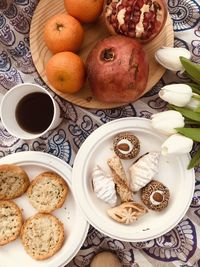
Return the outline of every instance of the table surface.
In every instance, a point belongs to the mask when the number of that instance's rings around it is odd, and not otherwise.
[[[3,127],[0,122],[0,158],[15,152],[33,150],[41,150],[54,155],[60,158],[72,166],[78,149],[91,132],[101,125],[112,120],[123,117],[130,117],[135,116],[149,118],[154,113],[162,111],[166,109],[166,103],[158,97],[158,91],[163,85],[176,82],[183,83],[186,79],[183,74],[167,71],[162,78],[144,97],[135,102],[119,108],[103,110],[87,109],[81,108],[70,103],[60,98],[52,92],[52,94],[59,104],[62,111],[63,121],[61,125],[53,131],[48,132],[45,136],[28,142],[18,139],[10,135]],[[156,239],[145,242],[130,243],[118,241],[103,235],[91,226],[87,237],[81,249],[73,260],[67,265],[68,267],[79,266],[84,267],[88,266],[93,256],[100,251],[105,250],[110,250],[117,254],[124,266],[166,267],[181,266],[198,266],[197,262],[200,257],[200,167],[195,169],[196,177],[196,184],[193,199],[189,209],[187,213],[178,225],[172,230],[163,236]],[[4,93],[15,85],[25,82],[37,83],[48,89],[38,74],[34,66],[31,55],[29,43],[29,35],[31,20],[35,9],[39,0],[0,0],[0,93]],[[168,10],[173,21],[173,25],[175,34],[175,47],[184,47],[190,50],[192,54],[192,61],[200,63],[200,0],[178,0],[174,1],[168,0]],[[197,149],[196,145],[193,149]]]

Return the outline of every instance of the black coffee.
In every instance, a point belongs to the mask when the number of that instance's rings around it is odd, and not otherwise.
[[[53,117],[54,110],[53,103],[51,99],[47,94],[39,92],[34,92],[36,93],[31,93],[23,97],[17,105],[15,115],[16,115],[16,119],[21,128],[26,131],[34,134],[43,132],[44,131],[48,128],[52,121]]]

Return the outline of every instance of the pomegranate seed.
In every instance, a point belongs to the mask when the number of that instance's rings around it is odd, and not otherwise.
[[[136,34],[135,35],[135,31],[131,32],[133,31],[129,31],[128,34],[129,37],[134,38]]]
[[[143,0],[139,0],[137,1],[135,6],[139,6],[137,7],[142,8],[143,4],[144,6],[144,1]]]
[[[146,21],[147,22],[143,22],[143,26],[146,31],[147,29],[149,25],[150,24]]]
[[[128,6],[126,9],[126,14],[130,14],[132,11],[132,7]]]
[[[121,3],[125,8],[127,4],[127,0],[122,0],[122,3]]]
[[[142,39],[146,39],[147,35],[147,31],[146,31],[142,33]]]
[[[112,13],[111,18],[111,22],[115,22],[116,18],[116,15],[113,15]]]
[[[124,5],[123,3],[123,5],[126,9],[129,5],[127,1]]]
[[[149,12],[145,12],[144,15],[144,20],[151,20],[152,16],[153,15]]]
[[[111,6],[113,9],[116,8],[116,3],[112,3]]]
[[[118,12],[124,8],[124,7],[121,3],[117,8],[117,12]]]
[[[135,4],[136,0],[128,0],[128,5],[131,6],[134,4]]]
[[[150,11],[151,15],[151,19],[153,19],[154,20],[156,16],[156,14],[152,11]]]
[[[112,24],[112,25],[115,31],[116,29],[117,31],[118,26],[119,25],[115,22],[113,23]]]
[[[128,23],[130,20],[131,16],[127,14],[126,14],[124,19],[125,23]]]
[[[134,17],[140,17],[141,11],[135,11],[134,13]]]
[[[137,23],[139,22],[140,18],[140,16],[135,16],[132,18],[132,22],[136,24]]]
[[[140,7],[138,6],[134,6],[134,11],[140,11]]]
[[[131,32],[135,31],[135,24],[130,24],[129,27],[129,31],[133,31]]]
[[[124,34],[124,33],[128,31],[128,27],[124,24],[120,26],[120,32]]]

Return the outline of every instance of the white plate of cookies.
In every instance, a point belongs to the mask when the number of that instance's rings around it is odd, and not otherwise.
[[[60,159],[47,153],[31,151],[25,151],[6,156],[0,159],[0,245],[1,247],[0,252],[1,266],[8,267],[28,266],[31,267],[57,267],[65,266],[76,254],[82,245],[86,237],[88,230],[88,225],[75,201],[71,186],[71,167],[66,163]]]
[[[115,120],[101,126],[92,133],[83,143],[76,156],[72,172],[72,185],[75,198],[89,223],[106,235],[119,240],[130,242],[140,242],[150,240],[158,237],[169,231],[178,224],[187,211],[191,202],[194,191],[195,182],[194,169],[186,170],[190,159],[190,154],[161,156],[161,145],[166,137],[155,131],[151,126],[150,119],[129,117]]]

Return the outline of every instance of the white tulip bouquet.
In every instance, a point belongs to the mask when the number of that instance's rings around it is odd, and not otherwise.
[[[189,50],[182,48],[174,48],[166,47],[158,50],[155,55],[156,60],[164,67],[172,71],[177,71],[186,72],[187,76],[194,82],[186,84],[173,84],[162,87],[159,92],[160,98],[167,102],[169,110],[152,115],[151,122],[153,128],[168,136],[168,137],[161,147],[161,152],[163,155],[189,153],[192,149],[194,141],[200,142],[200,65],[192,62],[190,59],[191,56]],[[200,148],[193,156],[188,166],[188,169],[192,168],[200,164]]]

